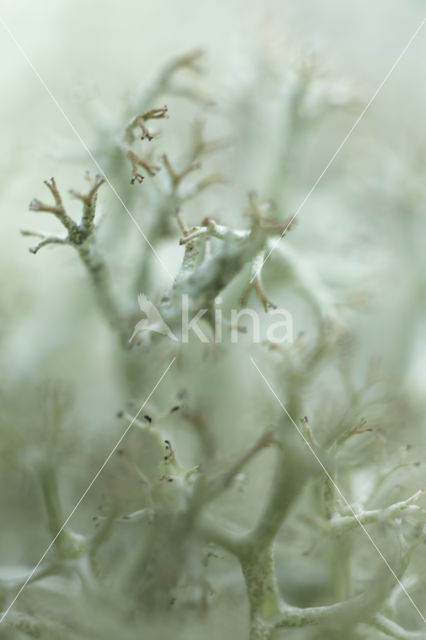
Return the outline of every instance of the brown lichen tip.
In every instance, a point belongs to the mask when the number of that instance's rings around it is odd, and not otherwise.
[[[43,206],[39,199],[34,198],[30,203],[29,206],[29,210],[36,211],[41,211]]]
[[[168,109],[167,105],[163,105],[165,106],[158,108],[154,108],[146,112],[140,116],[143,120],[156,119],[167,118],[168,116]]]
[[[86,170],[84,178],[89,182],[91,188],[88,193],[84,194],[78,192],[72,189],[69,190],[69,193],[74,197],[80,200],[87,205],[91,205],[96,194],[101,185],[105,183],[106,179],[102,176],[98,174],[93,178],[92,178],[88,170],[87,172]]]
[[[136,181],[137,182],[140,184],[143,182],[144,178],[145,177],[138,173],[134,173],[130,181],[130,184],[134,185]]]

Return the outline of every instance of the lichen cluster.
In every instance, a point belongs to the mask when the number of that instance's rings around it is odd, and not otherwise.
[[[62,175],[45,181],[53,202],[31,200],[35,229],[42,214],[53,215],[64,229],[62,235],[26,230],[22,234],[39,238],[31,253],[50,247],[73,248],[86,269],[98,311],[95,322],[109,327],[116,374],[124,407],[117,407],[113,439],[105,457],[94,444],[89,454],[78,440],[69,448],[70,427],[65,417],[73,411],[62,386],[40,390],[41,406],[54,408],[39,434],[27,442],[13,441],[9,453],[32,477],[41,500],[37,526],[44,520],[50,540],[36,565],[11,578],[0,576],[1,638],[132,638],[201,637],[205,619],[227,638],[238,632],[222,620],[238,609],[239,637],[260,640],[285,637],[310,638],[424,638],[419,592],[424,593],[421,546],[425,542],[423,496],[416,474],[419,460],[405,441],[394,447],[391,435],[408,417],[417,420],[409,400],[361,349],[359,362],[354,325],[363,301],[362,283],[344,277],[344,263],[334,264],[334,285],[303,246],[310,230],[298,233],[297,199],[303,167],[309,157],[309,139],[336,115],[349,118],[360,102],[350,85],[330,79],[317,58],[301,53],[291,59],[276,88],[275,110],[256,103],[256,85],[228,110],[227,130],[209,138],[199,117],[211,114],[213,100],[202,88],[202,52],[194,51],[174,59],[129,101],[109,131],[99,124],[92,153],[98,174],[89,180],[88,192],[70,191],[82,212],[65,202]],[[249,334],[241,346],[228,343],[231,327],[226,327],[220,341],[213,339],[219,295],[227,309],[250,305],[265,317],[287,299],[296,317],[297,334],[292,344],[251,344]],[[138,324],[137,294],[145,306],[150,299],[173,335],[178,335],[184,299],[191,317],[205,311],[202,321],[210,343],[173,341],[156,325]],[[241,128],[255,130],[262,124],[271,154],[266,178],[235,195],[239,166],[257,162],[258,137],[245,139]],[[83,488],[76,478],[67,486],[67,466],[77,453],[88,461]],[[125,281],[118,278],[113,258],[129,246]],[[172,130],[179,142],[166,153],[163,149]],[[240,401],[236,411],[227,406],[234,394]],[[79,298],[79,290],[63,290],[63,296]],[[93,358],[93,343],[87,342],[86,359]],[[182,134],[181,118],[190,132]],[[82,507],[86,517],[75,519]]]

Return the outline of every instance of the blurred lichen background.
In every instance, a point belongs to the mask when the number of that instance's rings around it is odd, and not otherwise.
[[[426,638],[425,488],[426,406],[426,267],[425,26],[397,60],[426,15],[421,0],[322,0],[176,0],[37,2],[0,0],[1,174],[0,473],[0,638],[96,639],[335,639]],[[133,330],[143,317],[140,306],[151,300],[174,331],[185,295],[192,313],[208,309],[200,325],[211,342],[203,344],[194,333],[187,344],[153,332]],[[241,315],[241,331],[234,342],[224,322],[223,339],[214,341],[214,312],[227,316],[243,306],[259,314],[262,340],[253,340],[250,315]],[[293,339],[278,343],[267,338],[275,307],[292,316]],[[370,100],[396,61],[393,71],[370,105]]]

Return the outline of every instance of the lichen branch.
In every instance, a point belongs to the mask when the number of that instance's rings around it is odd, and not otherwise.
[[[173,167],[167,154],[163,154],[162,159],[164,165],[171,182],[173,190],[175,191],[185,176],[194,171],[200,169],[201,165],[199,161],[194,160],[189,163],[180,171],[178,171]]]
[[[161,95],[167,93],[176,95],[196,101],[203,101],[210,100],[203,94],[194,89],[176,86],[173,80],[176,74],[180,71],[187,70],[195,74],[200,75],[203,70],[200,61],[204,55],[203,50],[197,49],[176,57],[166,64],[160,73],[156,75],[149,87],[143,88],[136,101],[137,108],[143,109],[150,105]]]
[[[249,284],[241,296],[240,303],[243,307],[246,305],[250,294],[253,289],[260,300],[266,313],[269,308],[276,309],[277,307],[269,298],[263,286],[261,275],[261,272],[264,260],[265,252],[261,251],[254,259],[251,266],[251,275]]]
[[[37,237],[43,240],[33,247],[28,250],[32,253],[35,254],[42,248],[47,245],[52,244],[67,244],[67,236],[55,236],[31,231],[27,230],[21,230],[21,235],[28,237]]]
[[[77,225],[66,213],[63,203],[54,178],[53,177],[49,180],[44,181],[44,183],[48,188],[54,199],[55,205],[50,205],[46,204],[35,198],[31,202],[28,208],[32,211],[43,212],[48,212],[54,214],[68,231],[70,235],[75,232]]]
[[[64,527],[65,520],[60,500],[57,482],[57,475],[54,466],[50,461],[42,464],[39,470],[39,477],[47,518],[48,527],[50,535],[54,541],[54,546],[57,559],[62,560],[77,557],[81,554],[85,546],[85,537],[72,532],[68,527]]]
[[[54,178],[45,182],[54,198],[54,205],[47,205],[36,199],[31,202],[29,210],[51,212],[59,219],[68,232],[65,236],[49,236],[41,233],[29,231],[23,231],[23,235],[39,237],[43,240],[29,251],[36,253],[43,247],[50,244],[60,244],[72,246],[77,250],[92,279],[99,305],[112,326],[116,327],[122,335],[123,342],[127,343],[127,329],[119,323],[119,314],[116,303],[112,295],[106,265],[97,247],[95,238],[96,232],[95,220],[97,196],[99,189],[104,183],[104,178],[98,175],[92,180],[88,178],[91,185],[89,191],[85,194],[72,191],[72,195],[83,203],[83,210],[81,219],[78,224],[67,214]]]
[[[165,104],[163,107],[153,108],[141,114],[134,116],[126,127],[124,137],[127,143],[131,144],[136,140],[135,131],[138,127],[140,130],[140,139],[151,141],[160,134],[158,131],[154,131],[149,128],[146,123],[150,120],[154,120],[163,119],[168,117],[168,109]]]
[[[419,490],[407,499],[393,504],[383,509],[365,510],[360,511],[354,515],[334,515],[329,522],[330,531],[337,534],[341,534],[353,529],[362,524],[379,523],[409,515],[422,513],[426,515],[426,511],[416,504],[413,504],[426,492]]]
[[[127,149],[125,153],[130,162],[132,171],[132,176],[130,182],[132,184],[139,183],[143,183],[144,177],[139,171],[139,167],[143,168],[151,176],[155,176],[160,169],[160,165],[156,164],[146,157],[143,157],[134,152],[132,149]]]
[[[91,185],[91,187],[88,193],[84,194],[71,190],[70,193],[76,198],[82,201],[84,206],[83,209],[83,213],[81,222],[81,226],[88,235],[93,232],[94,221],[96,210],[97,193],[101,185],[104,184],[105,180],[102,176],[98,175],[92,180],[89,173],[86,173],[86,178]]]
[[[209,480],[206,496],[206,500],[210,501],[215,497],[228,488],[235,477],[258,452],[274,444],[278,446],[281,445],[276,438],[275,428],[269,427],[260,435],[257,441],[226,470],[218,473],[215,477]]]
[[[390,637],[399,640],[425,640],[426,636],[426,631],[408,631],[382,614],[377,614],[369,624]]]

